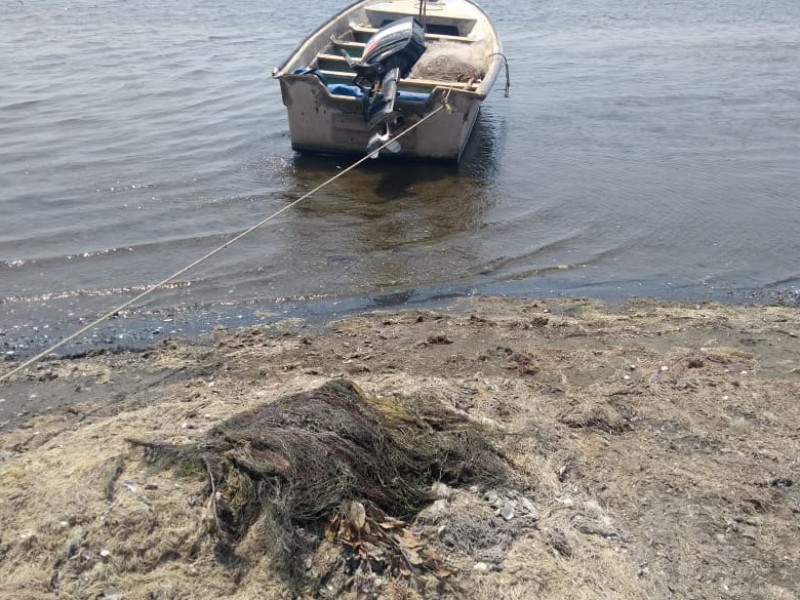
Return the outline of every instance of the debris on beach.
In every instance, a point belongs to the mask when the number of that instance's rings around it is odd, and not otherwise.
[[[360,585],[362,593],[386,580],[424,574],[442,580],[453,574],[443,557],[421,538],[408,521],[436,499],[431,486],[497,486],[509,480],[510,469],[494,447],[485,429],[458,413],[431,402],[403,403],[394,398],[371,398],[348,380],[332,380],[316,389],[280,399],[235,416],[209,430],[198,442],[183,446],[131,439],[132,444],[143,447],[148,462],[206,474],[212,527],[218,539],[215,552],[221,562],[244,569],[248,559],[238,547],[252,529],[268,530],[281,538],[276,564],[298,592],[319,591],[323,583],[328,595]],[[320,552],[330,559],[320,561]]]

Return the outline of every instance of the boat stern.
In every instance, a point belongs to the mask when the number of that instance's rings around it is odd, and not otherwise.
[[[362,99],[351,94],[346,86],[329,88],[313,73],[279,75],[283,103],[286,107],[292,148],[298,152],[364,154],[373,133],[364,117]],[[474,92],[437,88],[428,94],[410,93],[400,95],[396,106],[400,121],[399,131],[406,129],[421,120],[441,106],[445,107],[416,128],[409,131],[399,140],[401,148],[397,155],[402,157],[454,161],[459,160],[474,125],[483,96]]]

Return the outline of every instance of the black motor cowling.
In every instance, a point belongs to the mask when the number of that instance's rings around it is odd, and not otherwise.
[[[398,81],[408,75],[425,50],[425,34],[423,26],[414,17],[405,17],[392,22],[379,29],[368,41],[360,61],[356,62],[343,51],[341,51],[356,74],[354,83],[364,90],[364,117],[371,129],[391,119],[393,113]]]
[[[380,80],[390,70],[395,68],[399,69],[401,77],[406,78],[425,50],[424,27],[414,17],[407,17],[391,22],[380,29],[368,40],[360,61],[353,66],[357,74],[355,83],[361,87],[370,87]]]

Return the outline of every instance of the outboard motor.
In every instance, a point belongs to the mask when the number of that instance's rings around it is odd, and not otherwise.
[[[400,79],[407,77],[425,50],[425,36],[423,27],[414,17],[406,17],[390,23],[378,30],[368,41],[360,61],[356,62],[342,49],[342,54],[356,73],[354,83],[364,91],[364,117],[370,128],[375,130],[368,144],[367,151],[373,159],[377,157],[377,148],[384,144],[391,136],[390,127],[396,120],[394,105],[397,94],[397,84]],[[400,145],[397,142],[386,148],[393,152],[400,152]]]

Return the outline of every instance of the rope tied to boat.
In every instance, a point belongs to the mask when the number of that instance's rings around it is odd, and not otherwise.
[[[137,302],[161,288],[217,254],[248,236],[283,213],[296,206],[311,196],[370,159],[369,153],[346,168],[294,201],[266,217],[257,223],[161,281],[152,285],[137,295],[104,314],[67,337],[14,368],[8,372],[0,375],[0,384],[10,380],[14,375],[23,371],[84,334],[98,325],[114,317]],[[433,110],[414,123],[396,134],[376,149],[374,152],[379,152],[392,144],[443,110],[449,113],[453,110],[447,102],[449,91],[442,98],[441,103]]]
[[[506,55],[500,52],[489,54],[489,58],[496,56],[501,58],[504,62],[505,66],[506,82],[504,93],[505,98],[509,98],[510,94],[510,89],[511,85],[510,78],[510,72],[509,63]]]

